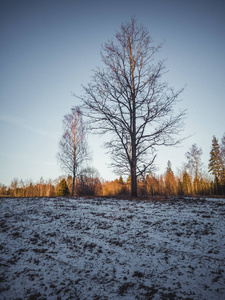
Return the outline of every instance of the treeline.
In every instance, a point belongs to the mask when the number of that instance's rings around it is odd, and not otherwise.
[[[225,185],[218,185],[212,180],[208,176],[202,177],[198,180],[194,179],[185,171],[179,176],[174,175],[173,171],[164,173],[166,174],[158,176],[150,175],[146,176],[145,180],[138,180],[138,195],[141,196],[225,196]],[[103,182],[102,185],[103,195],[108,196],[115,196],[130,195],[130,178],[125,183],[121,177],[121,179],[109,182]]]
[[[61,176],[54,180],[50,180],[46,181],[42,178],[37,182],[35,183],[30,180],[25,182],[16,178],[13,179],[9,187],[6,186],[0,183],[0,196],[17,197],[49,197],[64,196],[71,195],[72,189],[73,180],[72,176],[68,175],[67,177]],[[94,196],[103,195],[102,190],[102,184],[97,173],[93,168],[88,175],[82,175],[75,179],[75,196]]]
[[[225,196],[225,184],[221,185],[207,177],[202,176],[198,179],[191,177],[185,170],[180,176],[175,176],[172,169],[168,168],[164,175],[157,176],[148,174],[144,180],[138,180],[138,195],[141,196],[214,196],[218,195]],[[36,183],[30,182],[25,183],[21,180],[14,179],[9,187],[0,184],[0,196],[17,197],[51,197],[72,195],[72,179],[71,175],[66,177],[60,177],[53,181],[51,180],[45,182],[43,179]],[[131,187],[130,180],[130,176],[126,181],[121,177],[113,181],[102,181],[97,177],[76,178],[75,189],[75,196],[129,196]]]
[[[220,144],[215,136],[213,137],[208,168],[208,174],[204,171],[204,167],[201,160],[202,150],[194,143],[186,154],[186,160],[179,175],[175,176],[170,161],[168,161],[166,170],[163,175],[147,174],[141,178],[139,178],[137,183],[139,196],[154,196],[158,195],[175,196],[225,196],[225,133]],[[60,177],[53,181],[51,180],[45,181],[42,177],[39,182],[34,183],[30,180],[25,183],[23,180],[13,179],[9,187],[0,184],[0,196],[21,197],[43,197],[66,196],[72,194],[73,186],[73,177],[69,175],[66,177]],[[123,178],[121,175],[120,178],[113,181],[106,181],[100,180],[98,172],[93,168],[88,168],[78,177],[76,177],[74,191],[74,196],[126,196],[130,195],[131,185],[131,177]]]
[[[15,177],[12,181],[10,186],[8,187],[4,185],[0,184],[0,196],[22,197],[45,197],[43,196],[50,197],[55,196],[55,185],[52,180],[49,180],[45,182],[43,178],[41,178],[39,182],[35,183],[30,180],[29,180],[25,182],[23,180],[19,180]]]

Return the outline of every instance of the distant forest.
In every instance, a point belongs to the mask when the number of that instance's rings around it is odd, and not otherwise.
[[[225,133],[220,144],[215,136],[213,137],[212,144],[208,166],[208,174],[203,172],[203,164],[201,160],[202,151],[195,143],[186,154],[187,162],[183,165],[182,170],[178,176],[174,174],[170,161],[168,161],[165,173],[161,175],[148,174],[143,177],[138,178],[138,196],[225,196]],[[44,181],[42,177],[39,182],[35,183],[30,180],[25,183],[23,180],[13,179],[9,187],[0,184],[0,196],[17,197],[42,197],[69,196],[72,192],[72,187],[73,179],[72,176],[60,177],[55,180]],[[126,196],[130,195],[131,184],[131,180],[130,176],[125,179],[121,176],[117,179],[113,181],[105,181],[100,179],[97,170],[89,167],[84,174],[76,178],[74,196]]]

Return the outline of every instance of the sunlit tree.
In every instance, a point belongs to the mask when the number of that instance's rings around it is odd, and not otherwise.
[[[194,144],[193,144],[189,151],[186,153],[186,157],[188,161],[186,166],[191,172],[191,174],[194,174],[194,178],[195,180],[199,180],[200,174],[201,173],[202,165],[203,165],[201,159],[202,153],[202,149],[197,147],[196,143]]]
[[[69,172],[73,179],[72,186],[72,195],[74,195],[74,191],[75,181],[76,177],[80,174],[83,164],[88,158],[87,142],[85,136],[85,129],[83,121],[81,112],[79,108],[73,108],[71,113],[64,116],[63,124],[64,128],[64,132],[59,144],[59,148],[58,159],[60,163],[62,168]]]
[[[165,184],[166,194],[171,195],[177,194],[176,193],[176,180],[174,174],[172,170],[172,165],[170,161],[168,161],[167,166],[166,172],[165,175]]]
[[[16,197],[19,196],[17,194],[18,190],[17,192],[19,182],[17,178],[14,178],[11,183],[10,187],[12,191],[12,195]]]
[[[220,149],[221,149],[221,155],[223,164],[225,167],[225,133],[224,133],[223,137],[222,137]]]
[[[95,195],[97,196],[102,195],[102,186],[99,178],[99,174],[97,170],[95,168],[91,167],[88,167],[83,170],[81,175],[79,176],[78,181],[76,193],[79,195],[90,195],[94,196]]]
[[[208,167],[209,172],[213,174],[215,179],[214,183],[215,183],[216,194],[218,191],[219,186],[221,183],[223,175],[223,164],[222,157],[218,140],[215,136],[213,136],[212,143],[212,145],[210,153],[210,157]]]
[[[201,178],[203,164],[201,158],[202,154],[202,150],[200,147],[199,149],[196,143],[194,144],[193,144],[189,151],[186,153],[186,157],[188,161],[186,167],[190,170],[192,175],[194,175],[193,182],[193,186],[195,193],[198,193],[199,187],[200,178]]]
[[[0,183],[0,196],[3,196],[8,195],[8,190],[6,185],[5,187],[5,185]]]
[[[188,173],[186,172],[188,171],[183,171],[182,178],[182,184],[184,195],[187,195],[192,193],[192,188],[191,179]]]
[[[55,188],[53,184],[51,179],[49,179],[46,184],[46,196],[51,197],[55,195]]]
[[[67,185],[66,181],[64,178],[60,181],[61,182],[57,184],[56,189],[56,196],[65,196],[69,195],[69,189]]]
[[[222,166],[222,158],[220,150],[220,147],[217,138],[214,136],[213,135],[212,145],[210,153],[210,158],[208,167],[210,172],[214,175],[216,180],[219,180],[221,174]]]
[[[225,132],[224,134],[221,141],[221,145],[220,147],[221,151],[222,165],[223,165],[222,168],[222,178],[223,190],[225,194]]]
[[[159,188],[159,183],[158,179],[154,176],[150,174],[149,173],[146,177],[146,184],[147,194],[151,196],[156,195],[160,193]]]
[[[119,180],[119,184],[123,185],[124,183],[122,176],[120,176]]]

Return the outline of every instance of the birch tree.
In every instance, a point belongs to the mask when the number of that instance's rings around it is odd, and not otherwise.
[[[95,69],[92,80],[87,86],[83,86],[84,90],[83,95],[79,97],[82,101],[85,114],[89,119],[88,121],[91,129],[100,134],[110,134],[110,138],[105,145],[111,154],[113,159],[112,165],[117,173],[121,175],[131,175],[131,196],[137,196],[137,176],[143,176],[150,171],[156,156],[155,151],[157,147],[162,145],[167,146],[174,145],[180,142],[178,134],[182,128],[182,120],[185,113],[184,110],[175,114],[173,109],[178,100],[178,98],[183,89],[176,91],[168,86],[167,82],[162,82],[162,77],[165,71],[164,60],[155,61],[155,57],[163,45],[154,46],[151,38],[146,28],[138,24],[133,16],[130,21],[121,25],[120,31],[116,32],[115,37],[115,41],[110,41],[104,44],[101,54],[103,66]]]
[[[192,176],[194,174],[193,186],[194,190],[195,193],[199,193],[200,189],[200,177],[202,176],[202,172],[203,164],[201,158],[201,157],[203,153],[201,148],[198,148],[197,143],[193,144],[189,151],[186,153],[186,157],[188,161],[188,162],[186,166],[190,171]]]
[[[64,116],[63,124],[64,132],[62,137],[59,143],[59,151],[57,156],[62,168],[68,171],[73,178],[72,185],[72,196],[74,195],[74,191],[75,181],[76,177],[79,176],[84,161],[88,159],[88,155],[87,144],[85,136],[85,128],[83,123],[82,116],[81,112],[79,108],[73,108],[71,113]]]
[[[191,172],[192,175],[194,172],[194,178],[195,180],[199,180],[200,173],[203,165],[201,159],[202,154],[202,150],[200,147],[199,149],[196,143],[194,144],[193,144],[189,151],[185,154],[188,161],[187,166],[186,166]]]

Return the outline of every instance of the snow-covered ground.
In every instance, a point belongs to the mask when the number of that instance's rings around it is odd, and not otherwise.
[[[1,260],[0,277],[0,299],[130,299],[225,299],[225,199],[169,199],[161,201],[144,201],[105,199],[86,199],[42,198],[10,199],[0,199],[0,220],[1,224],[0,245]]]

